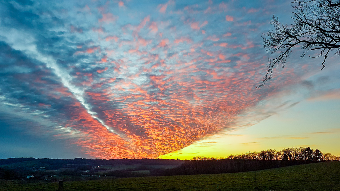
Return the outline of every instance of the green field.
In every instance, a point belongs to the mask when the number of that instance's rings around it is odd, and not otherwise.
[[[193,175],[171,176],[150,177],[130,178],[83,181],[74,181],[64,182],[64,191],[73,190],[340,190],[340,162],[325,162],[321,163],[294,166],[251,172],[218,174],[206,175]],[[0,180],[0,190],[49,190],[58,190],[58,183],[22,183],[19,181],[8,181]]]

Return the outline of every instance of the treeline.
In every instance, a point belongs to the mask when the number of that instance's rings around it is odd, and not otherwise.
[[[228,157],[223,159],[234,159],[255,160],[296,160],[309,161],[340,160],[339,156],[332,155],[331,153],[325,153],[325,154],[318,149],[313,150],[309,147],[301,147],[299,148],[288,148],[278,151],[274,149],[262,150],[264,151],[258,152],[252,152],[244,154],[236,155],[231,155]],[[215,158],[203,157],[195,157],[191,160],[219,160]]]
[[[159,172],[159,175],[181,175],[204,174],[229,173],[252,171],[296,165],[320,162],[324,161],[335,160],[339,161],[339,157],[334,156],[329,153],[324,154],[318,149],[314,150],[309,147],[305,148],[301,147],[302,148],[291,148],[285,149],[278,151],[272,149],[266,150],[260,152],[256,152],[238,155],[232,155],[224,159],[220,159],[218,160],[213,158],[197,157],[193,158],[191,161],[187,161],[179,167],[171,169],[167,169]]]

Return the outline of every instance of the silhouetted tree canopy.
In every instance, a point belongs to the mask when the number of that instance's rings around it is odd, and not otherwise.
[[[275,29],[264,34],[263,36],[264,46],[271,54],[275,55],[275,58],[269,59],[269,63],[267,73],[264,78],[263,83],[259,86],[263,86],[266,82],[272,78],[273,68],[278,64],[282,64],[283,68],[287,58],[294,48],[302,48],[303,50],[301,57],[304,57],[307,52],[311,51],[312,58],[319,57],[323,58],[321,71],[325,66],[325,61],[330,54],[340,55],[340,0],[335,1],[333,0],[296,0],[292,2],[292,6],[294,9],[292,18],[295,23],[288,25],[284,25],[280,23],[277,17],[273,16],[273,19],[271,23]]]

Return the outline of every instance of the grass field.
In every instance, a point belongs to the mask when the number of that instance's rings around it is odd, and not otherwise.
[[[234,173],[203,175],[192,175],[152,177],[130,178],[115,179],[84,181],[76,181],[64,182],[64,191],[73,190],[210,190],[296,190],[340,190],[340,162],[325,162],[323,163],[318,163],[286,167],[275,169],[264,170],[253,172]],[[34,191],[41,190],[58,190],[58,183],[28,183],[24,184],[19,181],[6,181],[0,180],[0,190],[30,190]]]

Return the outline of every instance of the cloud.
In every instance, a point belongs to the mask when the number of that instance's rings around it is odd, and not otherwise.
[[[331,129],[326,130],[328,131],[314,132],[308,133],[312,135],[325,134],[330,134],[339,133],[340,131],[340,129],[334,128],[336,129],[333,128]]]
[[[234,21],[234,17],[233,17],[229,15],[226,16],[226,21]]]
[[[258,144],[258,142],[249,142],[247,143],[240,143],[244,145],[249,145]]]
[[[102,22],[104,22],[111,23],[117,20],[117,16],[115,16],[111,13],[106,13],[108,14],[102,14],[102,18],[97,21]]]
[[[161,4],[157,7],[159,7],[159,12],[164,14],[166,12],[168,5],[173,4],[175,3],[171,0],[168,1],[168,2],[164,4]]]
[[[124,7],[124,2],[123,1],[119,1],[118,3],[119,7]]]
[[[243,24],[253,17],[246,14],[249,8],[235,9],[239,4],[209,3],[210,11],[205,14],[209,2],[185,5],[170,1],[159,5],[152,1],[143,4],[139,3],[126,5],[121,1],[111,7],[101,1],[92,1],[87,4],[75,1],[61,2],[57,5],[48,2],[20,4],[11,1],[1,4],[1,17],[6,19],[0,23],[0,55],[1,71],[0,98],[6,109],[7,115],[13,117],[17,113],[32,121],[37,120],[42,128],[37,131],[33,125],[28,125],[27,131],[34,131],[36,135],[47,134],[53,139],[64,138],[83,149],[83,154],[96,158],[156,158],[161,155],[179,150],[209,136],[220,132],[249,126],[297,104],[302,98],[294,99],[288,98],[295,90],[314,91],[317,87],[316,82],[297,78],[301,72],[296,66],[284,71],[267,86],[261,89],[256,89],[257,82],[261,81],[265,70],[266,60],[262,49],[257,48],[262,39],[257,37],[268,27],[267,16],[261,15],[244,26],[227,21],[225,10],[229,9],[227,15]],[[292,84],[301,82],[298,87],[290,89]]]
[[[156,22],[152,22],[149,27],[149,29],[152,31],[150,32],[157,33],[158,32],[158,28]]]
[[[340,89],[334,89],[329,91],[316,93],[316,94],[309,98],[308,97],[308,101],[324,101],[335,100],[340,99]]]
[[[288,137],[288,139],[308,139],[310,137]]]

